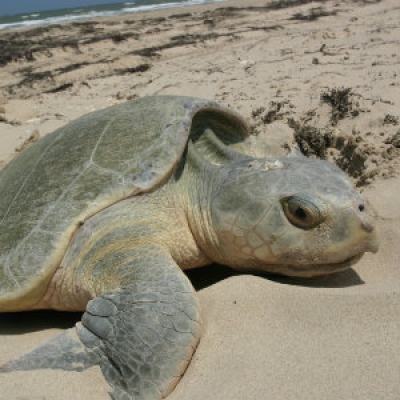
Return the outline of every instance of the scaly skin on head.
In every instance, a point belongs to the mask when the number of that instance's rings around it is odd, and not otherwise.
[[[190,151],[188,164],[191,178],[195,177],[195,183],[189,184],[187,196],[190,200],[188,220],[199,244],[211,260],[242,270],[257,270],[295,276],[314,276],[328,274],[348,268],[361,258],[362,254],[367,251],[376,252],[378,248],[377,234],[373,222],[373,211],[364,198],[352,188],[349,179],[339,168],[325,161],[308,159],[301,157],[254,159],[247,157],[220,166],[205,163],[195,151]]]

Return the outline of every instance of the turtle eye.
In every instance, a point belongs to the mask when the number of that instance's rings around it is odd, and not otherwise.
[[[287,219],[295,226],[302,229],[311,229],[317,226],[326,219],[326,210],[324,205],[321,200],[304,195],[296,195],[283,198],[280,201]]]

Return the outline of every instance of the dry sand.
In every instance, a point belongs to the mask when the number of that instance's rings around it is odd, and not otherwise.
[[[331,159],[346,170],[375,207],[382,241],[379,254],[366,256],[352,269],[334,276],[310,280],[236,275],[224,268],[213,266],[190,273],[203,309],[204,329],[200,344],[186,373],[169,399],[357,400],[400,399],[400,252],[399,161],[400,133],[399,118],[400,8],[397,0],[267,2],[258,0],[247,0],[81,22],[72,24],[0,33],[2,52],[0,56],[0,159],[6,162],[31,141],[87,112],[140,96],[158,94],[193,95],[217,100],[238,109],[259,133],[267,135],[275,152],[283,152],[296,141],[308,155]],[[108,398],[106,385],[98,368],[81,373],[54,371],[19,372],[0,376],[0,400],[49,399],[99,400]],[[52,312],[0,315],[0,365],[77,322],[79,315]]]

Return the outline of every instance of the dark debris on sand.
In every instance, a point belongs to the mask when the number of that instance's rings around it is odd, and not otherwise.
[[[174,14],[166,17],[152,17],[117,19],[106,19],[78,21],[66,24],[57,24],[22,30],[0,31],[0,68],[10,63],[28,63],[28,67],[23,67],[16,71],[16,75],[21,77],[20,81],[9,86],[1,87],[10,95],[31,96],[24,93],[24,87],[30,88],[35,87],[36,93],[54,93],[71,88],[77,83],[72,79],[62,75],[93,65],[99,65],[95,76],[86,77],[85,80],[123,74],[146,73],[151,67],[151,63],[145,62],[122,68],[119,61],[128,56],[136,56],[146,58],[159,58],[165,50],[187,46],[194,46],[223,38],[234,40],[241,35],[258,30],[263,31],[285,29],[280,25],[264,26],[251,26],[238,24],[234,21],[248,13],[261,13],[310,4],[323,4],[328,0],[275,0],[263,6],[222,7],[207,11],[194,13],[188,12]],[[28,68],[37,59],[52,58],[57,51],[73,52],[77,55],[81,54],[84,61],[75,61],[68,65],[50,68],[45,64],[38,68]],[[90,48],[102,42],[111,43],[116,51],[105,55],[100,49],[97,58],[92,56],[84,57]],[[146,41],[141,39],[153,34],[161,34],[166,33],[158,46],[143,46]],[[185,21],[185,32],[169,38],[168,33],[177,20]],[[312,9],[310,20],[330,15],[330,13],[317,7]],[[232,23],[228,28],[217,31],[213,29],[228,20]],[[206,32],[199,33],[199,24],[207,26]],[[129,44],[123,49],[117,47],[125,43]]]
[[[361,109],[358,101],[354,99],[355,95],[350,88],[333,88],[321,94],[321,100],[332,107],[331,115],[331,119],[332,125],[336,125],[339,120],[343,119],[347,116],[355,117],[359,115]]]
[[[362,110],[355,98],[361,97],[353,92],[351,88],[332,88],[320,94],[321,103],[316,109],[310,110],[300,117],[296,117],[293,104],[288,100],[270,103],[268,108],[262,107],[255,109],[252,113],[252,131],[257,132],[264,125],[268,125],[280,120],[287,124],[293,131],[293,144],[286,143],[285,148],[290,149],[294,145],[307,157],[329,160],[337,165],[351,177],[357,187],[366,186],[378,178],[386,178],[396,175],[400,157],[400,130],[394,133],[390,133],[398,123],[398,117],[386,114],[382,119],[379,133],[363,132],[354,129],[349,132],[346,126],[340,124],[358,117]],[[331,108],[331,112],[326,123],[321,123],[324,104],[328,104]]]

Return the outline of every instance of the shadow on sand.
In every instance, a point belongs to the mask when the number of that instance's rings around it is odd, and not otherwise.
[[[5,313],[0,313],[0,335],[19,335],[53,328],[64,329],[70,328],[81,319],[82,313],[74,312],[64,312],[48,310],[42,311],[21,312]],[[293,285],[320,288],[341,288],[365,284],[358,275],[352,268],[347,270],[333,275],[315,278],[292,278],[275,275],[261,275],[253,274],[263,279],[267,279],[285,285]],[[187,271],[187,274],[197,292],[201,290],[231,277],[241,275],[241,273],[225,266],[215,264],[201,268]]]

